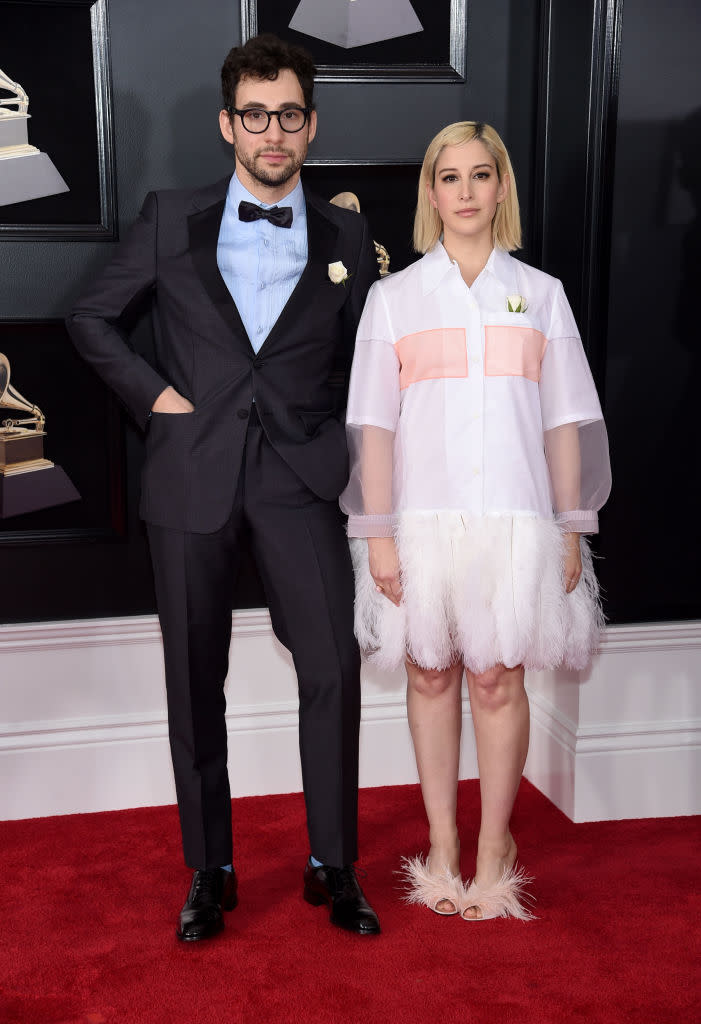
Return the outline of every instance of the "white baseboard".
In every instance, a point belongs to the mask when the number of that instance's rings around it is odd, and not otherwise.
[[[0,724],[0,820],[163,804],[175,801],[168,745],[161,639],[155,616],[0,627],[2,720]],[[532,738],[526,776],[575,821],[700,813],[698,778],[701,765],[701,715],[697,681],[701,673],[701,623],[630,627],[609,627],[592,672],[582,679],[546,674],[529,680],[532,714]],[[234,796],[296,791],[302,788],[298,749],[296,682],[290,657],[273,636],[267,610],[234,613],[231,666],[227,687],[230,779]],[[417,775],[406,718],[403,672],[389,676],[364,667],[359,781],[362,787],[415,783]],[[469,706],[465,699],[461,778],[478,776]]]
[[[571,677],[558,679],[558,672],[536,679],[529,689],[532,722],[530,751],[525,775],[575,822],[700,814],[701,806],[701,698],[701,622],[608,627],[591,671],[573,686]],[[563,690],[576,691],[576,701],[559,700]]]

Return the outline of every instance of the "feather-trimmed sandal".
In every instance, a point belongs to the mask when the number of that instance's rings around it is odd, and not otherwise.
[[[401,874],[406,886],[406,892],[404,898],[407,903],[424,905],[440,916],[452,916],[459,913],[464,892],[462,880],[459,875],[453,875],[447,866],[439,873],[431,872],[428,867],[428,861],[419,855],[412,858],[403,857]],[[440,904],[447,904],[450,909],[442,909]]]
[[[461,917],[467,921],[481,921],[504,917],[511,917],[522,920],[532,920],[535,916],[523,903],[533,903],[534,897],[526,891],[526,886],[534,880],[525,874],[524,869],[512,867],[504,870],[500,879],[492,885],[485,888],[480,887],[473,881],[465,884],[461,895],[460,906]],[[481,911],[481,917],[466,917],[466,911],[473,907]]]

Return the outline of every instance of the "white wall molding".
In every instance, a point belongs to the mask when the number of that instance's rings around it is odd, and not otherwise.
[[[174,794],[169,756],[160,629],[155,616],[0,626],[0,708],[0,819],[173,802]],[[533,735],[526,775],[574,820],[700,812],[692,774],[701,768],[701,623],[658,624],[608,627],[589,674],[541,673],[528,677]],[[288,791],[302,788],[297,750],[297,684],[289,655],[274,639],[267,610],[257,609],[234,612],[232,623],[232,658],[227,690],[227,726],[230,737],[230,773],[234,795]],[[404,674],[389,676],[364,667],[361,736],[361,786],[414,783],[417,776],[406,719]],[[475,777],[477,771],[469,708],[465,698],[461,777]]]
[[[570,754],[575,754],[577,746],[577,726],[575,722],[562,712],[548,699],[527,685],[530,707],[531,721],[547,731],[552,740],[557,743]]]
[[[146,616],[63,621],[53,623],[23,624],[0,627],[0,652],[13,651],[19,653],[95,647],[161,643],[161,634],[157,615]],[[232,635],[240,637],[269,637],[271,632],[270,614],[264,609],[238,610],[232,616]]]
[[[109,715],[91,718],[25,721],[0,729],[0,751],[46,749],[79,744],[131,741],[137,739],[168,739],[167,717],[165,712],[145,719],[138,714]],[[296,700],[274,704],[240,705],[226,716],[228,735],[244,732],[291,728],[296,730],[298,723],[298,706]],[[387,722],[406,723],[406,707],[404,695],[397,694],[391,698],[370,697],[363,700],[361,721],[379,724]],[[469,702],[466,696],[463,701],[463,717],[468,726],[471,718]]]
[[[675,622],[673,623],[657,623],[634,625],[608,626],[602,636],[600,647],[601,652],[615,651],[638,654],[642,651],[681,651],[701,649],[701,622]]]
[[[637,751],[701,746],[701,717],[683,720],[628,722],[605,722],[579,726],[544,696],[529,688],[529,698],[532,716],[558,742],[571,754],[593,754],[616,751]]]
[[[591,727],[585,726],[578,729],[577,746],[577,753],[585,755],[621,751],[651,751],[663,749],[677,749],[681,747],[701,747],[701,718],[696,718],[685,721],[636,722],[623,724],[605,723]]]

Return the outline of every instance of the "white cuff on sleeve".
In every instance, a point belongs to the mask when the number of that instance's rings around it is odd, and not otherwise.
[[[598,533],[598,515],[596,511],[588,510],[574,510],[556,515],[556,522],[562,528],[564,532],[572,532],[586,534],[593,534]]]
[[[348,538],[394,537],[398,523],[398,516],[392,514],[380,515],[366,515],[350,514],[348,520]]]

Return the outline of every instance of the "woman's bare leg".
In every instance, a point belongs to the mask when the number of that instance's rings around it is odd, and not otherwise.
[[[511,669],[499,665],[479,675],[466,671],[476,742],[480,779],[481,805],[481,824],[478,845],[475,881],[481,888],[491,885],[499,879],[504,869],[512,866],[516,859],[517,848],[509,828],[513,806],[525,764],[529,740],[529,707],[524,685],[524,668],[520,666]],[[480,918],[481,914],[478,908],[468,908],[464,916]]]
[[[437,874],[447,867],[453,875],[459,874],[459,843],[456,818],[457,791],[462,715],[461,691],[462,665],[456,665],[444,671],[425,670],[407,660],[407,700],[408,716],[430,833],[429,869]]]

